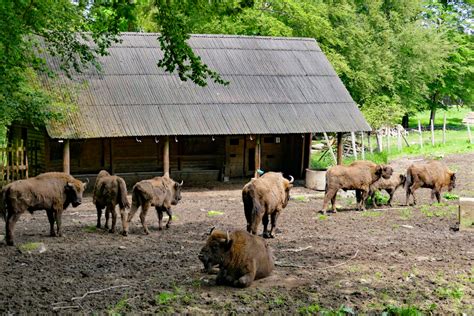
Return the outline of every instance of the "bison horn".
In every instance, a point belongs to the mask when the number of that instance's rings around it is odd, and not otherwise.
[[[226,231],[226,242],[229,242],[230,240],[229,233],[230,232]]]
[[[289,176],[291,179],[289,183],[292,184],[294,181],[294,179],[291,175]]]
[[[210,236],[215,228],[215,225],[214,227],[212,227],[209,233]]]
[[[90,181],[89,178],[86,178],[85,183],[86,185],[89,184]]]
[[[181,186],[182,186],[184,182],[184,180],[182,180],[181,183],[178,184]]]

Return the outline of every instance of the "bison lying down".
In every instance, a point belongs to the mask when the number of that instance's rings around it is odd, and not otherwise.
[[[255,280],[269,276],[274,268],[274,261],[271,249],[263,238],[248,233],[244,231],[235,231],[230,233],[212,229],[205,246],[200,251],[199,258],[204,265],[205,271],[210,271],[214,265],[219,265],[219,272],[216,279],[216,284],[221,285],[229,285],[237,287],[247,287]]]
[[[398,173],[393,173],[389,180],[382,177],[370,186],[370,191],[369,195],[371,196],[372,202],[374,206],[378,206],[377,205],[375,197],[375,193],[380,190],[385,190],[390,196],[388,201],[388,205],[392,206],[391,202],[394,194],[397,189],[405,185],[406,176],[402,174]]]
[[[392,175],[393,171],[392,167],[382,164],[378,165],[369,161],[356,161],[347,166],[341,165],[334,166],[329,169],[326,174],[326,184],[325,195],[321,212],[325,215],[329,201],[332,201],[332,208],[333,212],[336,212],[336,196],[339,189],[350,190],[356,190],[358,197],[358,210],[365,210],[365,203],[368,197],[370,186],[381,177],[388,179]]]
[[[407,169],[406,188],[406,203],[408,206],[410,193],[413,197],[414,204],[416,204],[416,199],[414,192],[419,188],[428,188],[432,189],[431,194],[431,201],[433,201],[435,195],[439,204],[441,200],[440,193],[443,187],[447,187],[449,192],[455,187],[456,176],[454,172],[450,171],[448,167],[443,163],[439,161],[428,161],[430,162],[425,162],[413,164]]]
[[[143,180],[135,184],[132,190],[132,204],[130,212],[128,216],[128,224],[131,220],[138,209],[141,205],[140,219],[143,227],[146,234],[150,234],[145,221],[148,210],[150,206],[155,206],[159,221],[159,230],[162,229],[163,210],[167,213],[169,218],[165,228],[169,228],[172,218],[171,206],[177,204],[181,198],[181,189],[183,182],[179,183],[175,182],[167,175],[161,177],[157,177],[147,180]]]
[[[79,206],[82,202],[82,197],[86,184],[65,173],[54,172],[40,174],[36,177],[23,180],[19,180],[4,186],[1,193],[0,212],[6,223],[6,242],[9,246],[14,244],[13,232],[15,225],[21,214],[27,211],[32,212],[38,210],[46,210],[50,226],[50,236],[62,236],[61,223],[62,212],[71,204],[75,207]],[[54,227],[55,221],[57,225],[57,232],[55,232]]]
[[[97,228],[101,228],[101,218],[102,210],[106,208],[105,216],[106,220],[105,224],[105,228],[108,229],[109,215],[112,214],[112,225],[109,232],[113,233],[115,230],[117,215],[115,209],[116,205],[119,204],[123,230],[122,234],[127,235],[128,228],[125,208],[131,207],[127,199],[127,190],[125,181],[121,177],[115,176],[111,176],[107,171],[103,170],[98,174],[94,188],[93,195],[93,203],[95,204],[97,211]]]
[[[285,179],[281,173],[269,172],[258,178],[254,178],[243,187],[242,196],[247,224],[247,231],[256,235],[259,223],[263,221],[264,228],[263,233],[263,238],[274,238],[273,234],[280,211],[286,207],[288,203],[290,190],[293,186],[292,184],[294,180],[290,175],[291,180]],[[271,228],[269,233],[268,231],[269,215],[271,218]]]

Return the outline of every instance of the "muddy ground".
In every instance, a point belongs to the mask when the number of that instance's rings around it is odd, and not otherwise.
[[[144,235],[136,215],[128,237],[95,229],[96,214],[89,196],[79,208],[70,208],[63,215],[64,238],[48,238],[49,225],[44,211],[22,217],[16,227],[16,247],[8,247],[0,241],[0,314],[35,313],[104,313],[149,312],[201,314],[206,313],[301,313],[348,308],[357,313],[380,312],[390,306],[414,306],[420,310],[437,314],[459,313],[474,314],[474,232],[456,231],[457,201],[446,201],[441,205],[429,206],[429,190],[421,189],[417,192],[420,200],[417,207],[401,207],[404,201],[403,192],[397,192],[393,209],[374,210],[363,213],[352,210],[355,204],[354,198],[339,196],[338,201],[343,210],[330,216],[322,216],[316,213],[322,205],[322,194],[297,185],[292,191],[292,199],[280,217],[277,237],[268,241],[274,249],[278,266],[271,277],[256,282],[246,290],[214,285],[215,276],[201,273],[202,266],[197,256],[212,225],[225,230],[245,228],[241,191],[242,183],[222,184],[204,189],[185,188],[180,203],[174,208],[175,220],[170,229],[158,231],[156,213],[148,213],[151,235]],[[446,163],[458,171],[458,185],[453,193],[474,197],[474,154],[446,156]],[[410,163],[409,158],[392,163],[400,171]],[[34,243],[45,244],[37,249]],[[0,235],[5,235],[3,226]]]

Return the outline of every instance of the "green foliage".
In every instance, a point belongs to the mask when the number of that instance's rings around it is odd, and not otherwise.
[[[423,316],[424,314],[420,311],[418,307],[414,306],[401,307],[393,306],[389,306],[382,312],[382,316]]]
[[[25,243],[18,246],[20,247],[18,247],[21,252],[28,252],[33,251],[37,249],[41,246],[41,243],[39,242],[32,242],[28,243]]]
[[[85,227],[84,230],[89,233],[93,233],[97,231],[97,227],[94,225],[89,225]]]
[[[449,192],[447,192],[443,194],[443,197],[448,200],[455,200],[459,199],[459,195],[454,194]]]
[[[207,212],[207,215],[211,217],[215,216],[219,216],[224,214],[224,212],[215,210],[211,210]]]

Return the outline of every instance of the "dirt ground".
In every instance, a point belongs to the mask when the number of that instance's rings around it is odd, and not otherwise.
[[[144,235],[137,215],[132,223],[129,237],[121,237],[120,219],[117,226],[120,232],[113,234],[95,229],[96,213],[89,196],[79,208],[70,208],[64,213],[63,224],[65,236],[61,238],[48,238],[49,225],[44,211],[23,215],[16,227],[16,247],[8,247],[0,241],[0,314],[36,313],[107,313],[146,312],[204,314],[241,313],[314,313],[321,310],[351,310],[357,313],[378,313],[390,306],[413,306],[427,313],[442,314],[474,314],[474,232],[456,231],[457,201],[446,201],[440,205],[429,206],[429,189],[418,190],[419,206],[404,208],[404,192],[397,191],[393,209],[371,210],[364,213],[353,210],[355,198],[339,196],[338,201],[342,208],[337,214],[322,216],[317,213],[322,204],[322,193],[297,186],[291,191],[292,199],[280,217],[276,238],[268,241],[275,251],[277,266],[272,276],[256,282],[246,290],[214,285],[215,276],[201,273],[202,266],[197,256],[211,227],[227,230],[246,228],[240,191],[244,181],[205,188],[184,188],[181,202],[173,209],[175,219],[170,229],[158,231],[156,214],[149,211],[150,235]],[[474,196],[474,153],[448,156],[443,160],[458,173],[458,184],[454,193],[465,196]],[[413,159],[403,159],[392,163],[396,170],[403,171]],[[37,250],[27,250],[38,245],[32,243],[44,243]],[[4,226],[0,232],[4,238]]]

